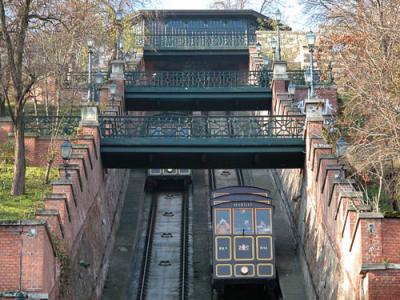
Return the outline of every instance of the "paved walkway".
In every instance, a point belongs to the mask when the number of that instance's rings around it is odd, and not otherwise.
[[[145,170],[131,170],[130,174],[130,178],[126,194],[123,210],[121,217],[120,226],[118,230],[105,285],[102,297],[103,300],[111,300],[128,299],[130,284],[130,277],[132,265],[132,261],[135,257],[136,238],[138,235],[139,222],[142,222],[143,214],[143,206],[145,194],[144,192]]]
[[[275,250],[276,265],[282,294],[284,300],[298,300],[307,299],[305,291],[306,287],[303,276],[298,256],[296,242],[293,234],[291,230],[289,219],[283,204],[283,200],[276,186],[270,170],[252,170],[247,172],[250,183],[256,186],[270,190],[272,194],[273,202],[275,206],[274,218]],[[246,184],[248,182],[245,177]]]

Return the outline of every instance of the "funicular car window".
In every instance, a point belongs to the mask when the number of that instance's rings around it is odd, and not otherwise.
[[[215,212],[215,234],[222,234],[220,235],[227,234],[231,234],[231,224],[230,209],[228,208],[226,209],[216,209]]]
[[[259,234],[271,234],[272,232],[271,212],[271,208],[266,209],[262,209],[258,208],[260,209],[256,209],[256,233]]]
[[[253,218],[252,209],[250,208],[242,209],[244,208],[235,208],[234,211],[234,234],[251,234],[254,232],[253,229]]]

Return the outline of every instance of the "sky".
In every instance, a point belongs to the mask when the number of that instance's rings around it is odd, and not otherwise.
[[[305,18],[302,14],[302,6],[298,2],[298,0],[284,0],[283,4],[280,8],[282,12],[282,19],[283,23],[287,24],[293,28],[293,30],[306,31],[309,29],[306,23]],[[154,8],[161,9],[209,9],[212,0],[158,0]],[[252,0],[252,4],[256,11],[260,6],[260,0]]]

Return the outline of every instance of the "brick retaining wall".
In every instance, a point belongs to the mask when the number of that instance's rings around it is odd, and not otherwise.
[[[332,149],[322,138],[322,122],[309,119],[306,126],[305,136],[306,140],[306,158],[304,170],[275,170],[275,177],[288,203],[289,210],[297,231],[299,239],[306,260],[303,267],[308,269],[317,295],[322,299],[398,299],[400,295],[400,236],[396,233],[400,231],[400,219],[394,219],[384,218],[382,214],[372,212],[370,207],[361,201],[362,195],[352,187],[351,183],[345,177],[344,171]],[[273,108],[275,114],[295,114],[300,112],[291,110],[293,102],[306,95],[305,91],[298,91],[294,100],[288,95],[286,90],[287,82],[279,81],[274,83],[274,93]],[[337,104],[333,89],[324,90],[320,89],[317,94],[322,98],[330,99]]]

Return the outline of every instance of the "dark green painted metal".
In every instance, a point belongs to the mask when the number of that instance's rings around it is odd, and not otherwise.
[[[314,70],[313,75],[314,84],[317,85],[328,85],[333,84],[333,80],[332,69],[328,69],[326,70]],[[297,85],[303,86],[307,85],[304,74],[305,70],[289,70],[287,71],[290,81],[293,83]]]
[[[166,34],[158,34],[136,35],[135,38],[135,43],[137,47],[143,47],[146,49],[152,49],[156,50],[160,49],[177,50],[187,49],[188,50],[198,50],[211,49],[216,50],[239,49],[246,49],[250,46],[256,44],[256,35],[242,32],[187,32],[183,29],[176,32],[170,32]]]
[[[24,119],[25,134],[36,134],[42,136],[60,136],[65,134],[70,135],[76,132],[80,122],[81,118],[80,116],[25,116]]]
[[[164,115],[146,116],[125,116],[109,117],[103,116],[99,118],[101,135],[105,141],[108,138],[128,138],[132,139],[145,137],[151,140],[164,139],[180,141],[185,141],[196,138],[206,138],[210,140],[217,138],[231,139],[244,138],[257,138],[261,140],[268,138],[303,138],[305,115],[289,116],[193,116],[174,114],[162,114]]]
[[[226,110],[226,106],[236,110],[269,110],[271,106],[272,96],[272,91],[270,87],[270,81],[272,74],[268,71],[162,71],[154,73],[142,72],[134,72],[126,73],[125,106],[128,110],[157,111],[170,110],[200,110],[204,111],[209,110],[213,111],[222,110]]]
[[[224,88],[269,88],[271,83],[272,75],[270,71],[263,70],[265,71],[168,71],[146,72],[129,72],[125,73],[126,84],[128,88],[140,88],[144,87],[161,88],[192,88],[207,89],[211,88],[215,89]]]
[[[63,80],[61,84],[64,89],[89,88],[88,87],[88,72],[65,72]],[[107,81],[109,78],[109,72],[105,70],[102,70],[97,72],[93,72],[93,82],[95,82],[95,77],[97,73],[98,73],[102,74],[103,78],[103,82]]]

